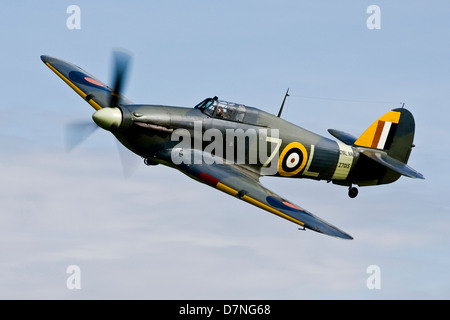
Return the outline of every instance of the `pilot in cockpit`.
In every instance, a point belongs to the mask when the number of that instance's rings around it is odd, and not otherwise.
[[[223,110],[221,106],[218,106],[216,113],[216,117],[221,118],[223,118]]]

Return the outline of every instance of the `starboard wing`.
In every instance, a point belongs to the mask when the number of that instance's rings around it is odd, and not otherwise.
[[[317,217],[308,211],[292,203],[269,190],[260,184],[258,175],[241,166],[230,164],[218,164],[208,160],[209,154],[202,153],[201,156],[196,158],[193,153],[202,151],[184,149],[183,152],[188,152],[192,153],[191,159],[202,159],[201,163],[195,164],[188,164],[182,163],[174,166],[182,172],[198,181],[206,184],[230,195],[288,220],[301,226],[327,235],[345,239],[353,239],[351,236],[332,225]],[[169,161],[171,150],[166,150],[164,154],[160,154],[159,156],[167,159],[168,163],[173,161]]]

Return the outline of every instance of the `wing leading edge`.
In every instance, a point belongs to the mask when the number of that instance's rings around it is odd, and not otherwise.
[[[186,164],[182,163],[174,166],[179,170],[192,178],[208,185],[228,194],[288,220],[301,226],[327,235],[345,239],[353,239],[351,236],[334,226],[315,216],[308,211],[292,203],[269,190],[260,184],[258,180],[258,175],[246,169],[236,165],[224,164],[207,164],[204,160],[199,164]],[[167,150],[161,155],[165,158],[170,157],[171,150]],[[202,157],[197,159],[204,159],[209,156],[203,152]],[[201,152],[194,150],[184,150],[184,152]],[[196,159],[193,154],[191,159]]]

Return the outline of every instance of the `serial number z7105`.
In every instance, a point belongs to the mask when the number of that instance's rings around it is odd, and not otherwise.
[[[350,167],[350,163],[340,162],[339,161],[338,168],[340,168],[349,169]]]

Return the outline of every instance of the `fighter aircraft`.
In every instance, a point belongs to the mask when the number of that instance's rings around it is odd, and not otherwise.
[[[413,145],[415,123],[412,114],[405,108],[397,108],[386,113],[377,120],[358,138],[341,131],[332,129],[328,131],[337,141],[321,136],[289,122],[281,118],[284,101],[277,116],[250,106],[221,100],[216,97],[208,98],[192,107],[134,104],[123,95],[122,91],[131,56],[123,51],[115,51],[112,88],[108,86],[74,64],[46,55],[41,56],[41,60],[69,86],[96,110],[92,117],[95,124],[113,134],[124,146],[144,159],[146,165],[162,164],[176,169],[196,180],[299,225],[301,229],[310,229],[327,235],[345,239],[353,239],[350,235],[264,187],[259,181],[261,176],[270,176],[321,180],[348,187],[350,197],[356,197],[358,190],[355,185],[361,186],[380,185],[394,182],[401,176],[424,179],[422,175],[407,164]]]

